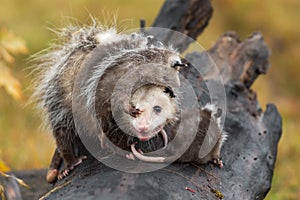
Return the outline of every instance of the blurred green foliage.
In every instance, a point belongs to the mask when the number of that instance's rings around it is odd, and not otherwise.
[[[213,0],[214,11],[213,16],[207,28],[198,40],[205,48],[211,47],[221,34],[227,31],[236,31],[244,39],[255,31],[261,31],[272,53],[270,60],[270,68],[266,76],[261,76],[252,87],[257,93],[263,110],[268,102],[275,103],[283,117],[283,135],[280,142],[272,188],[266,199],[300,199],[300,159],[299,133],[300,125],[299,107],[300,87],[300,80],[298,76],[300,72],[300,60],[298,56],[300,52],[300,27],[298,23],[300,16],[300,2],[296,0],[270,0],[260,1],[242,0],[238,1],[230,0],[217,1]],[[0,26],[12,31],[24,39],[31,54],[46,48],[56,36],[46,28],[61,27],[67,17],[73,17],[84,23],[90,22],[90,14],[104,21],[111,22],[116,15],[119,29],[138,28],[140,18],[144,18],[149,26],[153,22],[164,0],[129,0],[125,1],[117,0],[54,0],[50,1],[42,0],[0,0]],[[7,94],[4,89],[0,87],[0,159],[13,169],[22,169],[47,167],[54,149],[54,143],[51,135],[39,128],[41,121],[38,112],[31,106],[24,106],[30,95],[31,91],[23,90],[23,102],[14,101],[12,97]],[[21,83],[23,89],[28,87],[34,74],[30,74],[30,70],[25,68],[31,65],[26,56],[17,55],[13,74]]]

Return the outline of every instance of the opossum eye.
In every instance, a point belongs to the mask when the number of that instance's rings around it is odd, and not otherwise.
[[[158,114],[159,113],[161,112],[162,108],[159,106],[154,106],[153,108],[154,112]]]
[[[180,61],[177,61],[171,65],[171,67],[178,71],[179,71],[180,67],[187,67],[188,65],[189,64],[178,62]]]

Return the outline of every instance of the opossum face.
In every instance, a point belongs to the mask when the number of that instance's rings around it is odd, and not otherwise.
[[[133,108],[130,114],[130,125],[134,135],[142,141],[146,141],[148,140],[160,132],[169,120],[173,120],[176,116],[176,104],[170,95],[166,90],[166,88],[153,86],[154,87],[143,87],[137,90],[133,95],[131,99],[132,106]]]

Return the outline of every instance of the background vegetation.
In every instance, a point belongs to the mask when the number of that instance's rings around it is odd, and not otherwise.
[[[60,26],[66,17],[74,17],[83,22],[89,22],[89,13],[101,19],[111,19],[116,13],[120,27],[135,28],[139,26],[139,19],[144,18],[149,26],[152,23],[164,0],[129,0],[125,1],[117,0],[54,0],[50,1],[42,0],[0,0],[0,145],[0,170],[10,169],[16,170],[48,167],[54,148],[54,143],[50,134],[40,129],[41,119],[37,112],[32,105],[25,106],[31,93],[27,89],[34,75],[30,73],[28,56],[47,47],[55,35],[46,28]],[[244,39],[254,31],[261,31],[272,52],[270,59],[270,68],[267,75],[260,77],[253,87],[257,92],[263,110],[268,102],[276,104],[283,117],[283,134],[279,146],[279,150],[271,192],[267,195],[267,199],[300,199],[300,143],[300,119],[299,112],[300,86],[299,69],[300,61],[298,55],[300,51],[300,26],[298,25],[300,17],[300,2],[296,0],[268,0],[260,1],[242,0],[238,1],[228,0],[213,1],[214,7],[213,17],[208,27],[198,40],[205,48],[209,48],[225,31],[235,30]],[[19,45],[16,51],[8,50],[2,42],[8,36],[3,37],[5,31],[10,33],[14,42],[19,41]],[[13,60],[5,60],[2,48],[5,48]],[[4,83],[8,80],[14,83],[12,88],[7,88]],[[27,48],[23,46],[25,41]]]

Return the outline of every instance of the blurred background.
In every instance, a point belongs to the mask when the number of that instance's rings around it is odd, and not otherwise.
[[[84,23],[90,21],[89,13],[101,20],[108,19],[118,16],[117,21],[121,28],[139,28],[139,20],[145,18],[147,25],[151,25],[157,15],[164,0],[129,0],[125,1],[117,0],[54,0],[50,1],[42,0],[0,0],[0,147],[0,170],[18,170],[48,167],[54,148],[54,142],[50,133],[40,128],[42,119],[32,105],[25,106],[31,94],[28,89],[34,76],[30,68],[29,56],[47,47],[56,36],[47,27],[61,27],[66,18],[73,17]],[[270,60],[270,68],[267,75],[259,77],[252,88],[257,92],[261,106],[264,110],[267,103],[275,103],[283,117],[283,134],[279,144],[279,150],[273,179],[272,188],[266,199],[300,199],[300,133],[296,130],[300,130],[299,102],[300,98],[300,60],[298,56],[300,52],[300,0],[267,0],[261,1],[243,0],[237,1],[231,0],[213,1],[214,13],[208,26],[198,40],[205,48],[210,48],[219,37],[226,31],[236,31],[243,40],[255,31],[261,31],[272,53]]]

